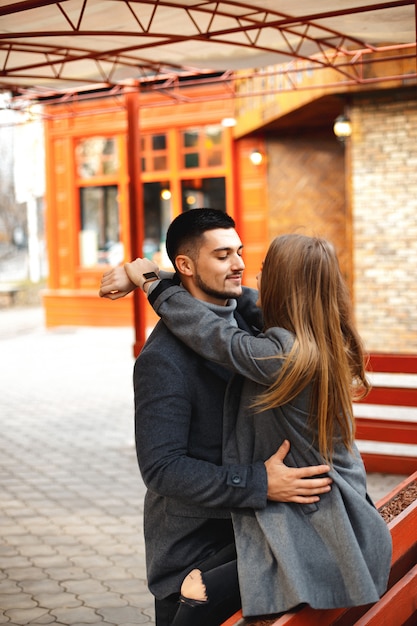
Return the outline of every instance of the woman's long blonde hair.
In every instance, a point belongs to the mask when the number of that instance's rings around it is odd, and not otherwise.
[[[285,356],[283,366],[276,381],[254,404],[261,410],[278,406],[288,403],[309,384],[313,385],[312,404],[310,411],[310,422],[317,433],[317,444],[320,453],[327,462],[331,462],[336,434],[350,450],[354,439],[354,423],[352,400],[366,396],[370,388],[365,373],[364,353],[361,340],[354,325],[349,293],[340,270],[336,254],[332,245],[324,239],[295,234],[276,237],[271,244],[263,264],[260,292],[260,297],[264,318],[265,330],[272,327],[282,327],[295,334],[295,342],[289,354]]]

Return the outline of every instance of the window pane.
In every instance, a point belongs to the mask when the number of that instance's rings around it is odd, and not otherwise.
[[[210,166],[218,166],[222,165],[223,161],[223,155],[221,151],[214,151],[210,153],[209,153],[207,157],[207,165]]]
[[[124,255],[123,246],[120,240],[120,232],[118,198],[118,191],[117,186],[95,186],[80,189],[81,224],[80,241],[80,265],[85,266],[92,266],[101,263],[116,265],[123,261]]]
[[[144,209],[144,231],[143,254],[145,257],[155,261],[161,267],[173,268],[167,257],[165,246],[166,233],[169,225],[172,220],[172,207],[170,187],[168,182],[154,182],[152,183],[144,183],[143,187]]]
[[[208,166],[217,166],[222,165],[223,161],[223,153],[222,149],[223,137],[223,132],[221,126],[206,126],[205,143],[206,161]]]
[[[93,137],[79,142],[75,151],[78,176],[85,179],[97,176],[116,173],[119,165],[115,138],[97,137]]]
[[[168,169],[168,152],[167,148],[168,142],[168,136],[164,133],[154,135],[150,134],[141,135],[141,171],[146,172],[159,171]]]
[[[160,135],[153,135],[152,138],[152,149],[155,150],[166,150],[166,137],[165,133]]]
[[[102,162],[102,172],[104,175],[115,174],[117,171],[117,164],[116,160],[112,159],[110,160],[106,160]]]
[[[181,181],[182,191],[182,212],[194,208],[213,208],[226,211],[226,190],[224,177],[218,177],[216,178],[195,179],[185,180]]]
[[[115,142],[114,138],[108,138],[104,140],[103,151],[103,155],[109,155],[114,154],[116,153],[116,149]]]
[[[187,131],[183,133],[183,146],[186,147],[194,147],[198,145],[198,131]]]
[[[221,145],[222,141],[222,130],[221,126],[208,126],[206,129],[206,139],[208,142],[210,147],[214,145]]]
[[[164,170],[167,169],[167,158],[164,154],[163,156],[155,156],[153,160],[153,169],[156,171]]]
[[[199,154],[197,153],[191,153],[189,154],[185,154],[184,157],[184,164],[185,168],[194,168],[199,167]]]

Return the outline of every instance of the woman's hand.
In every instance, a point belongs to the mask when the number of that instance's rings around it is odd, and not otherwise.
[[[98,296],[114,300],[121,298],[133,291],[137,286],[143,289],[143,285],[146,280],[143,274],[150,272],[154,272],[158,275],[159,267],[154,262],[147,259],[138,258],[133,261],[122,266],[118,266],[111,269],[104,273],[101,280],[101,284]]]
[[[99,292],[99,296],[113,300],[124,297],[138,286],[128,278],[125,268],[122,266],[117,266],[104,273],[101,280],[101,284]]]

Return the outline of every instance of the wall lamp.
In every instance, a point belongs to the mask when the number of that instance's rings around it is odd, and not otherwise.
[[[352,131],[351,122],[349,118],[344,114],[340,114],[336,119],[333,126],[333,130],[335,135],[340,142],[343,143],[351,136]]]
[[[263,160],[263,156],[262,152],[258,149],[254,149],[251,153],[249,157],[253,165],[259,165],[261,164]]]

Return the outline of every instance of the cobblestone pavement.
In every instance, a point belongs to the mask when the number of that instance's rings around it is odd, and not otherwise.
[[[52,624],[59,626],[98,624],[113,626],[132,626],[138,624],[154,625],[153,600],[146,587],[142,525],[142,510],[144,491],[135,456],[133,430],[132,354],[133,332],[131,328],[105,328],[63,327],[48,329],[44,328],[42,308],[14,307],[0,310],[0,473],[0,624],[13,625]],[[402,479],[397,476],[371,475],[368,480],[371,494],[376,500],[389,491]]]
[[[125,626],[153,623],[153,600],[146,587],[142,527],[142,508],[144,489],[137,466],[133,435],[132,351],[133,331],[129,328],[66,328],[44,329],[41,309],[11,308],[0,310],[0,414],[1,436],[0,440],[1,502],[0,523],[0,624],[26,625],[35,624],[76,625],[96,624]]]

